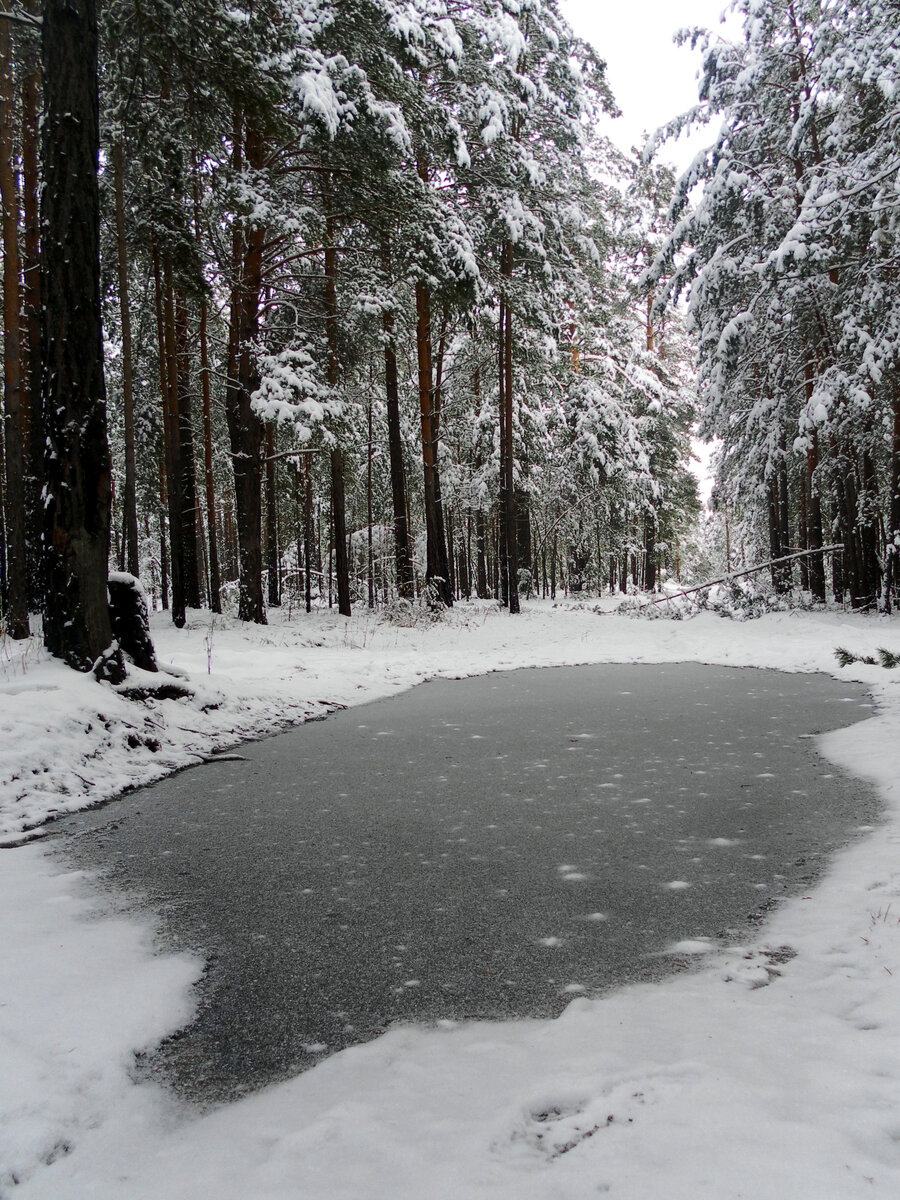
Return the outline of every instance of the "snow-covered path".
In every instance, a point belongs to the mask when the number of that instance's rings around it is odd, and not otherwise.
[[[312,618],[289,628],[157,630],[162,655],[201,680],[215,709],[169,700],[135,720],[135,707],[48,662],[8,663],[0,693],[2,809],[9,833],[37,819],[66,786],[65,807],[114,791],[162,758],[168,766],[227,741],[229,728],[251,733],[316,701],[350,702],[389,693],[431,674],[463,675],[501,667],[596,661],[700,661],[826,670],[870,685],[879,715],[824,739],[828,756],[878,784],[890,812],[887,822],[846,851],[809,897],[785,904],[755,943],[709,955],[703,969],[658,986],[634,986],[600,1000],[576,999],[558,1020],[400,1030],[336,1056],[310,1073],[196,1120],[154,1086],[130,1082],[133,1053],[182,1023],[189,1011],[189,983],[199,965],[175,956],[152,957],[151,933],[129,918],[92,918],[95,905],[78,874],[61,874],[36,845],[0,854],[0,899],[4,952],[0,960],[0,1195],[62,1199],[215,1196],[219,1198],[530,1197],[785,1197],[814,1200],[900,1194],[900,880],[897,769],[900,699],[895,675],[874,667],[834,668],[834,647],[869,653],[882,644],[898,650],[900,624],[842,615],[775,616],[740,625],[708,615],[683,623],[643,622],[535,604],[518,622],[477,608],[459,612],[432,630],[401,630],[360,619]],[[127,746],[148,715],[158,729],[158,749]]]

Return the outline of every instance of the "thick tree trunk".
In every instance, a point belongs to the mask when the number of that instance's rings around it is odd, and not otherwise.
[[[9,21],[0,20],[0,201],[2,205],[5,450],[6,598],[5,626],[10,638],[23,639],[30,635],[28,615],[28,573],[26,556],[25,432],[22,399],[22,357],[20,339],[20,310],[19,201],[13,164],[14,90]]]
[[[42,128],[42,414],[45,444],[44,467],[44,637],[48,649],[77,669],[87,670],[109,650],[112,635],[107,593],[110,487],[100,306],[98,161],[99,133],[97,82],[97,16],[95,0],[45,0],[43,5],[42,50],[45,107]],[[122,669],[114,660],[107,660],[111,677]]]
[[[40,555],[42,511],[40,501],[43,443],[40,418],[41,362],[40,354],[41,326],[40,283],[40,181],[38,132],[40,109],[40,59],[37,47],[32,47],[22,86],[22,203],[24,223],[22,276],[23,288],[22,377],[20,381],[25,432],[26,508],[26,541],[29,571],[29,597],[36,608],[40,605],[41,585]],[[40,9],[39,0],[27,0],[26,11],[36,16]]]

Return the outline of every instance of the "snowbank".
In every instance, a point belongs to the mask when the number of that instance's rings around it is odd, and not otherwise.
[[[80,875],[64,874],[33,845],[0,854],[0,909],[5,953],[0,958],[0,1196],[125,1200],[141,1197],[294,1198],[555,1198],[610,1194],[632,1200],[691,1197],[814,1200],[900,1194],[900,793],[896,780],[900,706],[900,673],[860,664],[838,668],[834,648],[870,655],[878,645],[900,650],[900,622],[842,614],[777,614],[738,624],[707,613],[685,622],[631,620],[583,607],[532,604],[515,620],[488,606],[462,606],[434,627],[398,628],[371,617],[318,614],[259,629],[198,615],[180,632],[157,620],[154,631],[160,663],[185,673],[196,698],[137,703],[44,659],[33,649],[5,661],[0,686],[0,826],[11,841],[56,810],[72,810],[282,723],[388,694],[432,675],[459,676],[522,666],[681,660],[824,671],[871,686],[879,715],[823,739],[828,756],[878,785],[889,808],[888,822],[845,851],[811,896],[784,904],[754,944],[695,956],[701,968],[660,985],[629,988],[601,999],[577,998],[559,1020],[397,1029],[378,1041],[340,1053],[305,1075],[203,1117],[182,1111],[155,1084],[130,1082],[133,1054],[185,1021],[198,964],[173,955],[152,956],[152,931],[133,919],[104,915]]]

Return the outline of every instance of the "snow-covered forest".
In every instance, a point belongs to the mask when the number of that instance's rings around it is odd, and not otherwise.
[[[186,607],[232,605],[253,622],[283,600],[370,604],[431,589],[445,605],[462,595],[499,596],[515,610],[520,592],[656,581],[658,561],[677,568],[680,539],[698,507],[687,463],[694,407],[689,348],[678,318],[650,317],[638,277],[661,243],[672,180],[666,171],[628,159],[591,133],[594,116],[614,104],[595,53],[573,36],[554,4],[281,3],[236,8],[202,0],[182,5],[103,3],[98,14],[100,253],[108,427],[112,454],[111,559],[143,579],[147,592],[181,624]],[[25,13],[4,24],[7,251],[7,428],[6,583],[11,630],[24,630],[24,610],[36,587],[41,479],[37,205],[41,168],[34,141],[40,98],[39,39]]]
[[[362,1200],[578,1200],[603,1193],[630,1200],[848,1200],[899,1195],[900,740],[900,0],[732,0],[722,24],[677,35],[697,70],[697,102],[627,151],[615,142],[614,57],[573,30],[578,0],[0,0],[0,165],[3,375],[0,466],[0,1200]],[[675,27],[693,0],[646,0],[627,21],[642,87],[669,99],[650,52],[649,22]],[[191,1029],[238,993],[234,962],[246,967],[247,995],[207,1042]],[[254,1075],[242,1050],[267,1023],[272,1072]],[[181,1038],[190,1088],[173,1088],[159,1054]],[[496,671],[475,700],[432,693]],[[216,1093],[210,1066],[235,1062],[235,1091]],[[627,947],[618,976],[596,982],[617,945]],[[473,1009],[471,975],[501,999]],[[304,737],[323,733],[321,770]],[[697,480],[701,442],[713,477]],[[533,1005],[535,978],[554,1003]],[[828,833],[827,795],[842,818]]]
[[[81,18],[97,25],[99,256],[111,473],[110,552],[180,624],[185,608],[236,602],[241,616],[259,622],[281,600],[370,604],[431,589],[445,604],[462,595],[498,596],[514,610],[520,592],[657,586],[659,566],[679,574],[685,535],[699,508],[687,464],[691,423],[720,440],[715,503],[736,545],[770,556],[840,541],[831,589],[856,604],[889,603],[897,508],[900,413],[891,282],[896,252],[896,44],[890,4],[746,4],[743,43],[694,34],[704,51],[699,106],[669,126],[708,122],[711,144],[678,182],[648,156],[624,156],[592,131],[597,112],[615,110],[600,59],[566,27],[555,4],[277,4],[237,11],[205,2],[180,6],[107,4]],[[41,493],[47,470],[41,400],[39,192],[53,146],[39,147],[42,49],[36,7],[2,21],[4,276],[4,611],[9,632],[23,634],[40,595]],[[796,582],[825,599],[825,566],[814,557]],[[688,297],[688,330],[676,299]]]
[[[886,607],[897,587],[891,551],[900,528],[900,393],[894,289],[897,248],[897,41],[892,4],[740,0],[743,40],[686,31],[703,52],[699,104],[654,139],[705,122],[710,144],[679,180],[646,149],[625,156],[595,130],[597,114],[616,112],[601,58],[571,31],[553,0],[377,0],[225,6],[214,0],[62,6],[27,0],[0,19],[4,309],[4,496],[0,588],[7,632],[26,637],[30,614],[66,592],[41,552],[81,519],[46,497],[97,489],[111,566],[140,576],[153,603],[182,625],[186,608],[228,608],[257,623],[277,604],[373,605],[424,595],[447,606],[461,596],[497,597],[515,613],[521,594],[658,588],[663,572],[678,577],[701,510],[689,464],[692,431],[717,440],[715,505],[728,570],[738,545],[745,562],[840,542],[844,553],[775,570],[773,587]],[[75,317],[80,300],[51,297],[54,253],[95,223],[90,247],[102,320],[102,369],[92,389],[73,371],[82,412],[56,430],[59,341],[97,341]],[[91,209],[79,209],[65,94],[52,97],[73,47],[83,95],[98,190]],[[92,479],[60,470],[73,435],[90,461],[111,462]]]

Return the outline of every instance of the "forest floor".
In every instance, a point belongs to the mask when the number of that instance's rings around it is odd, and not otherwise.
[[[604,603],[530,602],[515,620],[488,604],[461,605],[439,622],[402,628],[361,610],[359,615],[277,613],[264,629],[196,612],[180,632],[158,615],[153,629],[160,661],[192,695],[140,701],[66,670],[32,643],[0,645],[0,962],[0,1199],[306,1200],[575,1200],[598,1195],[665,1200],[834,1200],[900,1194],[900,671],[835,661],[837,645],[859,655],[900,649],[900,620],[833,612],[773,614],[742,623],[706,612],[683,622],[614,616]],[[886,819],[844,850],[810,894],[782,904],[754,939],[705,954],[698,968],[657,984],[631,986],[597,998],[579,997],[555,1020],[397,1028],[372,1043],[340,1052],[303,1076],[202,1114],[135,1072],[135,1056],[189,1020],[200,961],[158,951],[150,922],[110,908],[82,873],[64,869],[40,844],[15,845],[55,812],[74,811],[289,722],[394,693],[429,677],[469,675],[523,666],[680,661],[822,672],[868,685],[875,703],[873,718],[821,737],[820,749],[831,761],[879,788]]]

